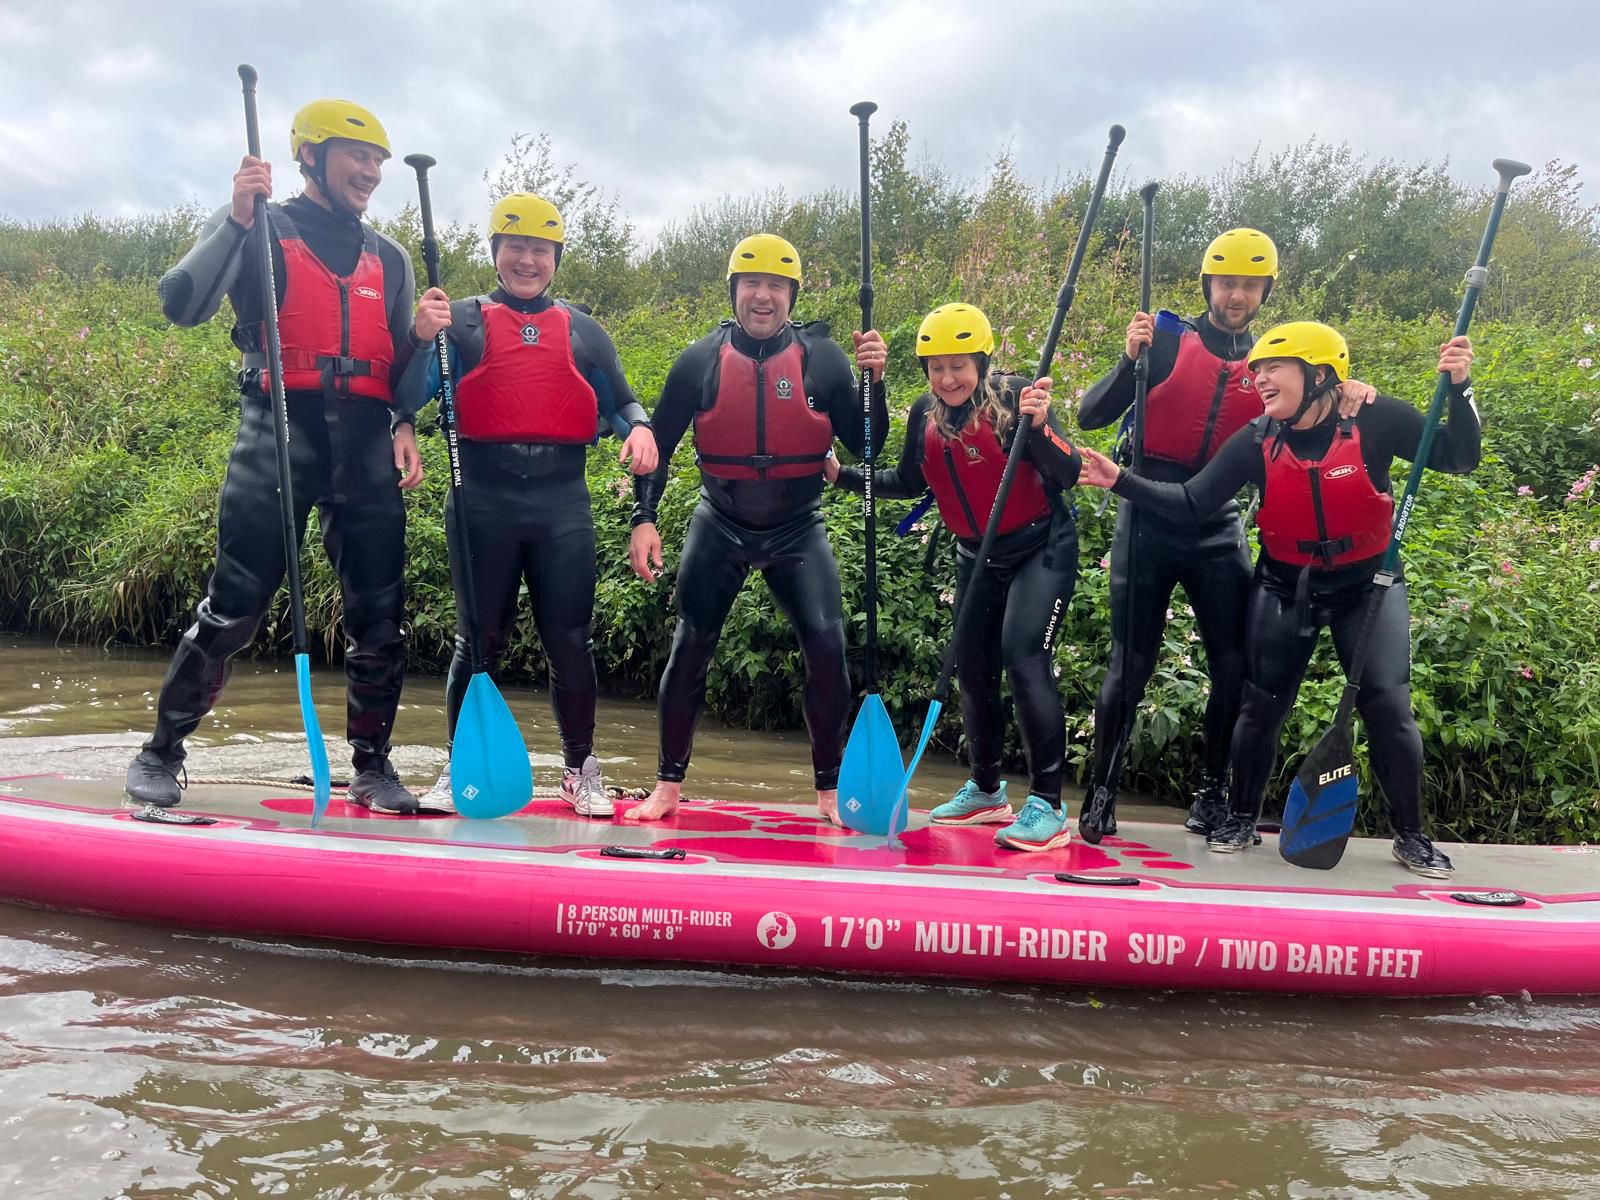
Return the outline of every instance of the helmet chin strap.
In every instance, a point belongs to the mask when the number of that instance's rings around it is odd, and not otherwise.
[[[302,161],[303,172],[314,183],[332,211],[350,216],[359,223],[362,215],[340,203],[327,183],[325,169],[326,145],[312,145],[309,163]]]

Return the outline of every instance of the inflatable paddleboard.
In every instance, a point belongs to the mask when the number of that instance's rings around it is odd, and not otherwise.
[[[123,802],[120,781],[37,776],[0,780],[0,899],[174,927],[524,954],[1072,986],[1385,995],[1600,994],[1600,847],[1448,846],[1458,870],[1450,882],[1421,880],[1392,861],[1389,842],[1353,839],[1341,865],[1329,872],[1302,871],[1280,860],[1270,832],[1254,851],[1218,856],[1177,825],[1123,823],[1120,835],[1039,855],[996,848],[992,828],[938,827],[914,810],[900,848],[824,824],[808,809],[686,800],[675,818],[652,824],[581,819],[557,798],[538,798],[514,818],[475,822],[444,813],[403,818],[373,815],[335,795],[324,821],[310,828],[311,794],[286,785],[192,784],[177,812],[214,821],[190,826],[144,823]]]

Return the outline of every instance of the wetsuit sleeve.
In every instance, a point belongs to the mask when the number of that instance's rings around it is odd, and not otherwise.
[[[931,399],[925,395],[914,402],[907,419],[905,440],[898,461],[893,467],[874,467],[875,497],[894,500],[915,499],[928,488],[922,467],[926,423],[931,410]],[[864,467],[842,467],[835,486],[859,494],[865,491]]]
[[[603,377],[611,398],[612,427],[624,438],[632,427],[650,425],[650,418],[632,391],[623,371],[615,346],[603,328],[589,315],[574,309],[569,310],[580,353],[579,370],[595,387],[594,374]],[[617,429],[616,420],[623,422],[623,428]],[[601,390],[596,386],[597,398]]]
[[[1047,413],[1045,424],[1039,427],[1029,427],[1027,453],[1028,460],[1037,468],[1047,484],[1065,490],[1076,484],[1082,465],[1082,459],[1078,450],[1068,439],[1053,409]]]
[[[634,478],[635,502],[630,522],[631,526],[656,522],[659,502],[669,477],[671,458],[698,411],[707,374],[710,355],[715,352],[715,339],[702,339],[679,356],[673,364],[651,417],[651,426],[658,446],[659,462],[655,472]]]
[[[1449,391],[1446,418],[1437,429],[1426,466],[1430,469],[1453,474],[1466,474],[1475,469],[1481,461],[1481,423],[1474,401],[1472,381],[1468,379],[1459,385],[1452,384]],[[1383,447],[1393,456],[1412,461],[1419,447],[1426,418],[1423,412],[1402,401],[1380,395],[1371,407],[1371,423],[1381,428]],[[1364,420],[1362,427],[1364,440],[1370,423]]]
[[[231,206],[224,206],[216,211],[205,223],[194,245],[177,264],[163,275],[158,284],[158,293],[164,314],[171,323],[185,327],[200,326],[218,313],[223,299],[238,279],[249,232],[231,218]]]
[[[1082,429],[1096,429],[1111,425],[1133,405],[1135,385],[1135,363],[1121,352],[1115,368],[1088,389],[1079,405],[1078,424]],[[1167,380],[1175,367],[1179,346],[1179,336],[1157,329],[1151,346],[1149,388]]]
[[[843,349],[830,339],[811,339],[811,355],[808,365],[812,385],[824,411],[829,414],[836,436],[852,454],[859,458],[865,457],[864,415],[859,397],[858,379]],[[887,439],[889,419],[886,388],[881,378],[871,386],[871,393],[874,458],[880,453]]]
[[[437,396],[442,385],[434,342],[421,343],[406,365],[395,386],[395,402],[391,420],[392,428],[404,424],[415,424],[417,414]],[[447,337],[453,380],[458,381],[481,361],[484,344],[481,310],[475,299],[451,303],[451,324]]]
[[[383,265],[388,305],[388,324],[394,349],[391,382],[397,384],[415,353],[422,345],[412,336],[415,301],[415,272],[409,254],[395,239],[379,233],[380,259]]]
[[[1122,471],[1112,490],[1115,494],[1169,519],[1192,523],[1208,516],[1224,506],[1247,483],[1261,487],[1265,479],[1262,455],[1256,443],[1256,426],[1252,423],[1235,432],[1206,466],[1186,483],[1162,483]]]

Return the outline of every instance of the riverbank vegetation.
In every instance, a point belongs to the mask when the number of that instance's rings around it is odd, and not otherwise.
[[[1428,477],[1405,552],[1413,615],[1415,703],[1426,746],[1428,803],[1441,837],[1600,841],[1600,304],[1600,226],[1572,168],[1550,163],[1513,193],[1473,332],[1487,455],[1472,477]],[[0,221],[0,625],[84,641],[172,643],[186,624],[212,560],[216,496],[238,415],[227,316],[194,331],[164,324],[153,282],[188,246],[203,214],[181,209],[128,222],[85,218],[35,227]],[[1192,316],[1203,307],[1195,274],[1202,246],[1217,230],[1243,223],[1269,230],[1283,249],[1283,274],[1262,320],[1327,319],[1349,334],[1356,376],[1422,406],[1487,212],[1488,191],[1458,184],[1437,164],[1376,163],[1316,142],[1236,163],[1215,178],[1165,180],[1158,196],[1157,303]],[[725,255],[743,233],[769,228],[797,242],[807,268],[799,315],[827,320],[842,338],[855,327],[859,217],[851,194],[733,196],[693,213],[645,246],[613,199],[551,161],[548,139],[522,137],[485,190],[540,189],[564,206],[572,233],[555,290],[591,305],[615,338],[633,387],[649,407],[675,355],[726,313]],[[933,306],[958,296],[986,308],[1002,340],[999,362],[1022,370],[1035,361],[1090,184],[1086,176],[1029,183],[1003,155],[981,181],[956,180],[935,163],[910,161],[908,129],[896,123],[873,147],[877,321],[890,343],[891,456],[922,380],[912,348],[917,321]],[[594,637],[606,685],[621,695],[652,696],[672,636],[673,571],[654,588],[634,579],[625,562],[630,488],[607,442],[589,462],[601,567]],[[888,708],[907,737],[919,725],[949,630],[953,563],[947,546],[925,575],[927,523],[902,539],[891,532],[897,506],[885,505],[880,527],[880,675]],[[1137,293],[1137,180],[1122,179],[1107,199],[1056,359],[1056,394],[1066,405],[1116,360]],[[801,659],[787,626],[756,579],[735,604],[711,678],[709,704],[736,725],[798,727]],[[1206,683],[1194,625],[1180,593],[1130,750],[1132,784],[1176,799],[1192,776]],[[1078,496],[1083,571],[1057,652],[1075,767],[1082,773],[1108,640],[1106,560],[1112,517],[1092,492]],[[441,518],[446,476],[441,438],[422,438],[430,478],[409,501],[411,656],[417,668],[443,669],[455,624]],[[1282,782],[1331,717],[1342,680],[1325,642],[1286,730]],[[860,500],[830,493],[826,511],[843,578],[856,668],[863,628]],[[493,278],[478,231],[458,225],[442,231],[446,287],[456,296],[488,288]],[[322,554],[306,553],[309,620],[320,653],[339,656],[340,598]],[[660,517],[668,552],[680,546],[698,482],[688,447],[680,449]],[[544,660],[526,619],[505,663],[508,678],[539,682]],[[263,626],[258,652],[286,653],[289,625],[281,603]],[[409,208],[385,229],[415,248],[419,224]],[[939,733],[945,750],[958,750],[959,720],[948,716]],[[1370,786],[1363,822],[1383,824]],[[406,172],[391,168],[388,188],[406,187]],[[1104,448],[1111,430],[1083,435]]]

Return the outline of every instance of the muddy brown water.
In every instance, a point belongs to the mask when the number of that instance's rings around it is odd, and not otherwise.
[[[0,1197],[922,1197],[1445,1197],[1463,1200],[1600,1196],[1600,1000],[1371,1001],[985,988],[525,959],[209,936],[0,904]],[[164,658],[57,647],[14,637],[0,639],[0,773],[119,774],[144,732]],[[290,668],[243,662],[189,760],[196,775],[286,778],[305,769]],[[691,790],[776,802],[809,800],[805,741],[709,728],[698,738]],[[441,681],[409,682],[396,760],[409,782],[426,783],[443,762]],[[648,706],[606,703],[599,719],[608,777],[631,784],[652,773],[654,713]],[[508,693],[536,751],[556,745],[545,697]],[[325,732],[342,727],[339,679],[320,674],[315,685]],[[964,778],[954,763],[925,767],[931,792]]]

